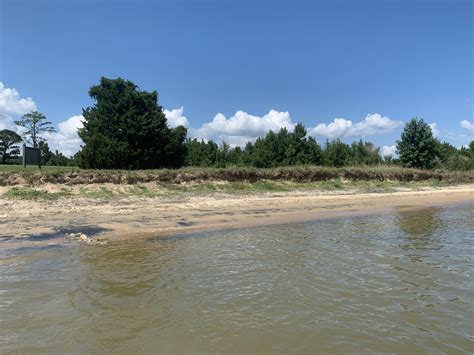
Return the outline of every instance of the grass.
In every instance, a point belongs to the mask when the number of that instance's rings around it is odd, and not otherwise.
[[[76,188],[68,188],[64,187],[55,192],[50,192],[40,188],[24,187],[12,187],[5,192],[2,197],[13,199],[50,201],[62,198],[72,198],[76,197],[103,200],[136,197],[140,198],[183,197],[197,195],[228,194],[252,194],[265,192],[270,193],[297,191],[353,191],[362,193],[381,192],[393,192],[400,188],[418,189],[424,187],[441,187],[450,183],[434,179],[419,181],[412,181],[346,180],[337,178],[323,181],[307,182],[279,181],[258,181],[254,182],[242,181],[218,181],[196,182],[184,184],[164,183],[155,184],[150,183],[146,186],[142,184],[128,185],[119,185],[121,184],[103,186],[99,185],[89,185]]]
[[[112,199],[116,195],[114,192],[109,189],[105,187],[100,187],[100,188],[96,190],[92,190],[84,188],[80,188],[79,195],[79,196],[94,199]]]
[[[0,164],[0,174],[6,172],[27,172],[40,173],[38,166],[27,165],[24,169],[22,165],[10,165]],[[66,172],[72,172],[82,170],[77,167],[72,167],[52,166],[42,166],[41,171],[42,173],[61,172],[61,173]]]
[[[11,199],[34,200],[56,200],[60,198],[72,196],[71,192],[69,190],[65,189],[58,192],[50,192],[43,190],[36,189],[24,187],[14,187],[5,192],[4,196]]]
[[[121,170],[83,170],[76,167],[44,167],[40,172],[37,167],[29,166],[25,169],[21,166],[7,165],[0,165],[0,186],[13,186],[2,197],[36,200],[54,200],[73,196],[105,200],[132,196],[142,198],[153,198],[171,196],[185,197],[190,194],[228,193],[233,194],[314,190],[328,191],[343,190],[355,190],[363,192],[383,192],[392,191],[398,188],[417,188],[426,186],[433,187],[464,183],[474,183],[474,171],[417,170],[393,166],[348,167],[340,168],[313,166],[303,166],[262,169],[243,167],[231,167],[222,169],[189,167],[173,170],[166,169],[133,171]],[[57,187],[68,186],[72,188],[53,192],[49,192],[41,189],[42,184],[51,184]]]
[[[130,171],[126,170],[86,170],[75,167],[62,167],[46,166],[40,171],[37,167],[29,166],[25,169],[21,166],[9,165],[0,165],[0,178],[13,174],[20,176],[35,177],[41,176],[46,182],[54,182],[61,178],[75,179],[78,184],[87,179],[99,178],[102,182],[139,183],[152,181],[173,183],[180,182],[215,180],[231,181],[284,180],[291,180],[300,182],[309,181],[321,181],[339,178],[355,180],[394,180],[407,181],[432,179],[473,179],[474,171],[465,171],[423,170],[404,168],[397,166],[364,166],[339,168],[315,166],[305,166],[285,167],[269,169],[261,169],[245,167],[213,168],[206,168],[188,167],[172,170],[167,169]]]
[[[133,196],[151,198],[158,197],[162,195],[163,194],[158,191],[152,191],[147,187],[143,185],[131,185],[127,190],[125,194]]]
[[[258,181],[253,183],[249,182],[214,182],[198,183],[186,185],[168,184],[159,185],[164,189],[170,193],[176,192],[185,193],[194,193],[194,194],[219,192],[226,193],[247,193],[270,192],[307,191],[315,190],[322,191],[354,190],[361,192],[389,192],[394,191],[399,188],[441,187],[450,184],[435,180],[427,180],[419,182],[378,181],[356,181],[335,179],[325,181],[300,183],[288,181]]]

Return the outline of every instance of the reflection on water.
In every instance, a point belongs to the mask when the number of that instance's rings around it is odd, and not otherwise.
[[[410,238],[415,238],[421,235],[421,237],[434,235],[437,230],[442,227],[444,221],[441,217],[443,210],[441,207],[432,207],[416,211],[398,211],[396,215],[396,222],[401,232],[405,233]]]
[[[398,228],[399,226],[402,242],[400,246],[413,261],[420,261],[424,254],[423,251],[438,250],[443,247],[442,235],[436,232],[443,226],[444,220],[441,215],[443,210],[441,208],[433,207],[434,208],[424,209],[414,213],[411,211],[397,212],[396,221]]]
[[[473,285],[471,275],[474,270],[472,204],[407,212],[397,211],[376,216],[357,217],[283,226],[275,226],[124,242],[102,246],[79,245],[65,248],[51,248],[0,254],[0,352],[20,353],[99,353],[108,352],[131,353],[302,353],[373,353],[382,352],[405,353],[469,353],[473,347]]]

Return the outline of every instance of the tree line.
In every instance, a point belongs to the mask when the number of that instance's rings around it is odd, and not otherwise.
[[[313,137],[307,136],[307,132],[303,124],[299,123],[295,127],[294,132],[289,132],[285,127],[276,133],[271,131],[264,136],[257,139],[254,143],[248,141],[244,148],[238,147],[231,147],[225,142],[219,145],[212,141],[206,141],[194,139],[187,139],[185,143],[186,147],[185,166],[212,167],[245,166],[260,168],[270,168],[283,166],[306,165],[320,165],[340,167],[348,165],[374,165],[382,163],[382,158],[379,153],[379,148],[374,147],[373,143],[360,141],[354,142],[350,145],[344,143],[339,140],[329,141],[322,148]]]
[[[267,168],[301,165],[317,165],[338,167],[360,165],[397,164],[402,166],[428,169],[445,168],[453,170],[474,170],[474,141],[467,147],[457,148],[446,142],[442,142],[435,138],[429,125],[421,118],[413,118],[406,125],[397,144],[398,159],[391,156],[382,157],[378,148],[371,143],[360,140],[347,144],[338,139],[325,142],[322,146],[312,137],[307,135],[307,129],[299,122],[291,132],[284,127],[277,132],[271,131],[254,142],[247,142],[244,147],[232,147],[225,142],[217,143],[211,140],[207,141],[187,138],[187,130],[184,126],[169,127],[163,108],[158,103],[158,92],[141,91],[133,82],[121,78],[111,79],[102,77],[98,85],[91,86],[89,93],[95,104],[83,110],[84,126],[77,131],[84,144],[74,157],[67,157],[60,153],[52,153],[42,134],[56,132],[44,115],[36,111],[25,115],[15,123],[23,128],[23,139],[34,147],[40,148],[44,165],[71,165],[95,169],[145,169],[176,168],[187,166],[222,168],[232,166]],[[19,144],[22,140],[18,133],[3,129],[0,133],[0,151],[2,163],[13,162],[19,153]]]
[[[194,139],[187,139],[185,143],[186,147],[185,166],[212,167],[247,166],[262,168],[270,168],[283,166],[304,165],[315,165],[335,167],[386,164],[425,169],[442,168],[453,170],[469,170],[474,169],[474,140],[469,146],[458,149],[449,143],[440,141],[433,137],[430,126],[421,119],[414,118],[407,124],[397,145],[398,159],[390,155],[382,158],[379,148],[375,147],[373,143],[360,140],[348,145],[339,139],[328,141],[322,146],[312,137],[308,136],[304,125],[298,123],[292,133],[283,128],[277,133],[271,131],[264,136],[257,139],[254,143],[248,142],[244,148],[236,147],[232,148],[224,142],[219,145],[212,141],[205,142]]]

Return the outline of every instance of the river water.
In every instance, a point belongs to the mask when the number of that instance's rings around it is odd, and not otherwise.
[[[335,219],[299,224],[282,225],[118,242],[102,246],[72,243],[0,250],[0,353],[24,354],[41,353],[85,353],[234,354],[395,353],[468,353],[474,351],[473,223],[474,203],[405,212],[395,210],[375,215]]]

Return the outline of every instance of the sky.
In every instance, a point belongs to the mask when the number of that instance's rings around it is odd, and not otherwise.
[[[0,128],[19,129],[12,122],[31,110],[39,110],[51,120],[59,132],[46,136],[51,147],[69,156],[79,150],[81,142],[76,132],[82,121],[82,109],[94,104],[87,91],[103,77],[130,79],[143,90],[157,90],[170,125],[185,124],[189,136],[241,145],[269,131],[285,127],[290,130],[300,121],[320,143],[337,138],[349,143],[362,138],[380,146],[384,154],[392,153],[405,123],[412,117],[423,117],[438,138],[459,147],[474,139],[473,46],[473,0],[326,0],[302,1],[175,0],[171,1],[93,0],[0,0]]]

